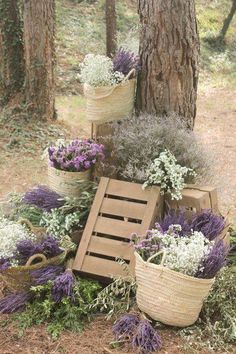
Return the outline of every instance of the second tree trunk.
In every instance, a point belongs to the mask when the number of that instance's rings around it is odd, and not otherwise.
[[[139,79],[137,94],[137,109],[139,112],[144,111],[151,114],[165,115],[171,112],[175,112],[182,116],[189,128],[193,128],[196,114],[196,104],[199,60],[199,39],[198,35],[194,0],[157,0],[153,1],[139,0],[138,6],[141,24],[140,45],[140,54],[142,70]]]

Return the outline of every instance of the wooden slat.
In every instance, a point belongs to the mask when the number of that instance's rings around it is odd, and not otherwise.
[[[106,193],[111,195],[116,196],[133,199],[144,201],[148,201],[150,192],[149,188],[143,190],[141,184],[127,182],[111,179],[108,186],[107,191]]]
[[[122,266],[117,262],[105,259],[92,256],[88,255],[86,255],[84,259],[83,266],[83,272],[92,274],[105,277],[110,277],[115,276],[113,275],[120,276],[125,275]]]
[[[138,203],[121,200],[116,199],[104,198],[100,211],[102,213],[125,217],[142,220],[141,219],[143,218],[145,212],[146,206],[145,204],[140,204]]]
[[[94,227],[94,231],[99,233],[125,238],[130,238],[132,233],[136,232],[139,233],[140,231],[140,224],[132,223],[130,222],[113,219],[100,216],[98,216]]]
[[[96,220],[98,214],[100,209],[101,205],[109,180],[108,178],[101,178],[99,185],[99,187],[95,196],[94,200],[83,234],[74,262],[73,267],[73,269],[78,270],[82,269],[81,268],[83,263],[84,257],[86,253],[94,227]]]
[[[131,255],[134,253],[132,245],[126,242],[119,241],[111,239],[108,239],[104,237],[92,236],[91,239],[90,243],[88,247],[88,251],[94,253],[105,255],[117,258],[121,258],[126,260],[130,260]]]
[[[214,187],[206,185],[207,186],[199,186],[191,184],[189,184],[185,187],[191,189],[196,189],[204,192],[208,192],[209,194],[211,204],[211,208],[215,213],[219,213],[218,198],[217,193],[217,189]]]

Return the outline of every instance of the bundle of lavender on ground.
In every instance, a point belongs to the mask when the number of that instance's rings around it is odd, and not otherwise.
[[[113,332],[115,335],[117,341],[121,341],[125,340],[129,341],[132,345],[134,349],[138,349],[140,353],[144,354],[148,354],[156,351],[161,348],[161,338],[154,329],[149,321],[145,319],[140,320],[138,316],[134,314],[126,314],[121,317],[115,324],[113,327]]]
[[[33,205],[47,212],[49,212],[53,209],[58,208],[64,205],[65,202],[61,196],[46,186],[40,185],[33,188],[26,192],[22,200],[25,204]]]
[[[57,146],[53,146],[49,147],[48,152],[49,162],[51,166],[59,170],[73,172],[82,172],[90,169],[97,162],[105,158],[103,145],[96,143],[89,139],[82,140],[80,139],[76,139],[68,143],[62,142]]]

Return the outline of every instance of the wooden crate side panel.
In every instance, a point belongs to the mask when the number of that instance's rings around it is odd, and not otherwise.
[[[122,181],[111,179],[108,186],[106,193],[110,195],[126,198],[139,200],[142,201],[148,201],[150,192],[150,189],[148,188],[144,190],[142,190],[142,186],[139,184]]]
[[[101,178],[97,192],[95,196],[93,204],[84,230],[76,256],[74,261],[73,268],[73,269],[80,270],[82,266],[83,262],[90,240],[94,227],[101,205],[109,180],[108,178]]]
[[[141,204],[123,200],[116,199],[104,198],[101,206],[100,211],[101,213],[124,217],[141,220],[143,217],[145,212],[146,206],[145,204]]]
[[[188,184],[186,188],[192,189],[196,189],[204,192],[208,192],[210,197],[211,207],[211,208],[215,213],[219,213],[218,199],[217,190],[215,187],[209,186],[198,186],[190,184]]]
[[[88,255],[86,255],[84,259],[82,271],[86,273],[87,273],[104,277],[109,278],[110,278],[115,275],[118,276],[125,276],[124,271],[121,265],[114,261],[106,259],[96,257]]]
[[[133,249],[132,245],[126,242],[119,241],[111,239],[106,238],[104,237],[92,236],[91,240],[88,247],[88,252],[94,253],[98,254],[117,258],[121,258],[129,261],[133,253]]]
[[[95,221],[94,232],[95,232],[108,235],[129,239],[131,238],[131,234],[134,232],[140,233],[140,228],[141,230],[140,224],[136,223],[127,222],[120,220],[113,219],[100,216],[98,216],[96,222]]]

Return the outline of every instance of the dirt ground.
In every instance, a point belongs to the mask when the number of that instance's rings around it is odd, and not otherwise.
[[[231,221],[236,221],[236,113],[235,92],[212,87],[200,91],[198,102],[198,113],[195,129],[215,158],[214,163],[216,182],[219,192],[219,205],[224,214],[229,208]],[[103,317],[98,317],[88,325],[84,332],[80,333],[64,332],[59,340],[52,341],[46,332],[44,325],[28,329],[24,337],[19,338],[17,329],[12,325],[3,326],[0,331],[0,354],[7,354],[15,353],[20,354],[34,353],[41,354],[45,353],[50,354],[64,353],[73,354],[102,354],[111,353],[118,354],[135,353],[132,349],[125,346],[119,349],[112,349],[109,343],[113,340],[112,331],[112,321],[107,322]],[[9,155],[4,159],[3,141],[0,141],[0,166],[1,170],[0,187],[0,198],[4,198],[6,194],[12,191],[22,191],[37,183],[46,183],[46,165],[40,156],[40,148],[35,154]],[[68,128],[70,135],[79,136],[86,136],[90,129],[86,122],[77,121],[77,116],[84,115],[83,109],[77,114],[72,104],[71,107],[67,98],[66,104],[58,104],[58,112],[60,119],[63,119]],[[191,353],[185,347],[185,342],[172,330],[162,330],[160,334],[163,340],[163,347],[159,354]],[[199,354],[208,353],[203,351],[201,353],[192,351]],[[2,316],[2,321],[6,318]]]

